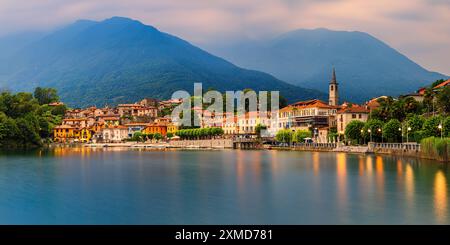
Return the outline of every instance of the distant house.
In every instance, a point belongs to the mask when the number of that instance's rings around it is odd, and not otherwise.
[[[363,122],[367,122],[369,115],[370,110],[366,107],[358,105],[353,105],[345,107],[344,107],[337,111],[337,128],[338,134],[342,135],[345,134],[345,130],[347,126],[350,122],[355,120]]]
[[[123,141],[128,138],[128,128],[124,126],[120,125],[111,125],[102,129],[101,134],[103,142],[110,143],[119,143]]]
[[[149,116],[152,117],[157,117],[157,107],[145,106],[144,106],[140,104],[119,104],[117,107],[120,117],[128,116],[137,117]]]

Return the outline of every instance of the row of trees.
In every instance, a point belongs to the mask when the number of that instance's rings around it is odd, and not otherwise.
[[[202,128],[184,129],[178,130],[175,134],[181,138],[184,139],[209,139],[213,137],[219,136],[224,134],[224,132],[222,128],[214,127],[210,127],[212,128]]]
[[[65,105],[51,106],[47,104],[59,101],[56,90],[49,88],[36,88],[34,94],[21,92],[14,94],[7,91],[0,93],[0,147],[33,147],[41,145],[50,139],[54,127],[60,124],[66,109]]]
[[[156,141],[163,139],[163,135],[159,133],[152,134],[152,133],[147,134],[145,133],[139,132],[135,132],[131,138],[130,137],[130,141],[143,142],[151,140],[158,140]],[[168,132],[167,137],[172,137],[172,134]]]
[[[423,139],[429,137],[450,137],[450,116],[445,117],[443,116],[434,116],[426,118],[420,115],[411,115],[402,122],[397,119],[391,119],[386,122],[384,122],[378,119],[369,119],[366,123],[359,121],[353,121],[348,124],[345,131],[345,136],[347,140],[351,141],[352,144],[362,144],[369,141],[380,142],[401,142],[410,141],[419,142]]]
[[[291,144],[289,143],[300,143],[304,142],[306,138],[310,138],[312,135],[311,131],[307,130],[301,130],[293,131],[288,129],[284,129],[277,132],[275,139],[279,142]]]

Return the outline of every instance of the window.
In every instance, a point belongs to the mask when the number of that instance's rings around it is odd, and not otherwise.
[[[352,117],[353,119],[356,118],[356,114],[352,114]]]
[[[334,90],[334,86],[332,84],[330,87],[331,92],[332,91]]]
[[[363,118],[362,117],[362,114],[359,114],[359,119]]]

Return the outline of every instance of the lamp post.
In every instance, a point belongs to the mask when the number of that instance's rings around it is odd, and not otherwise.
[[[443,136],[443,131],[442,122],[438,125],[438,129],[440,130],[441,136],[441,140]]]
[[[365,145],[365,139],[363,135],[364,131],[365,130],[361,129],[361,136],[363,139],[363,145]]]
[[[382,138],[382,144],[383,142],[383,137],[381,128],[378,128],[378,132],[381,134]]]
[[[401,127],[398,128],[400,129],[398,129],[401,134],[401,143],[403,143],[403,132]]]
[[[411,131],[411,127],[408,127],[407,130],[407,143],[409,143],[409,131]]]
[[[370,135],[370,142],[372,142],[372,130],[370,129],[368,129],[368,131]]]

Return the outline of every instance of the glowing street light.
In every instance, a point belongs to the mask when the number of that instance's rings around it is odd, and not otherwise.
[[[407,143],[409,143],[409,133],[412,129],[413,128],[409,127],[407,129]]]
[[[441,140],[443,136],[443,130],[442,123],[438,125],[438,129],[440,130],[441,134]]]
[[[372,142],[372,130],[370,129],[368,129],[368,131],[370,134],[370,142]]]

